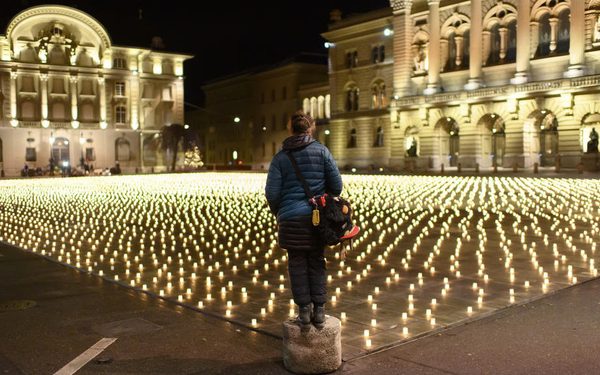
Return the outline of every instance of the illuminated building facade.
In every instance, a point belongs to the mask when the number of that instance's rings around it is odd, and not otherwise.
[[[470,1],[422,0],[390,0],[390,8],[337,20],[323,35],[328,41],[330,62],[331,118],[329,127],[330,147],[340,166],[436,169],[461,167],[466,168],[517,167],[531,169],[536,163],[540,166],[574,168],[585,159],[592,129],[600,130],[600,0],[474,0]]]
[[[77,167],[82,161],[97,168],[113,167],[118,161],[123,171],[160,169],[163,163],[162,153],[157,146],[161,126],[184,122],[183,73],[183,62],[193,56],[153,51],[149,49],[114,46],[104,27],[91,16],[71,7],[51,5],[30,8],[16,15],[10,22],[4,35],[0,36],[0,168],[9,176],[18,174],[26,163],[30,169],[40,168],[47,169],[50,164]]]

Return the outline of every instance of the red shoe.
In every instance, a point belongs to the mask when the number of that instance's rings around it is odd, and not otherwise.
[[[354,225],[352,228],[345,232],[344,236],[341,237],[341,241],[342,240],[350,239],[354,237],[360,232],[360,228],[358,226]]]

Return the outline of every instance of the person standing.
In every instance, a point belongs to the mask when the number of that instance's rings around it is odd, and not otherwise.
[[[322,327],[325,321],[324,305],[327,298],[326,281],[326,267],[324,254],[325,244],[320,238],[311,220],[312,209],[301,182],[297,177],[288,152],[296,161],[301,173],[313,194],[320,195],[327,193],[338,197],[342,191],[342,180],[339,170],[333,157],[327,148],[315,140],[312,135],[316,128],[314,120],[302,111],[296,111],[288,124],[291,135],[284,140],[282,148],[272,159],[267,178],[265,193],[271,212],[277,217],[279,246],[288,251],[288,269],[294,302],[299,306],[299,320],[304,326],[313,323],[317,328]]]

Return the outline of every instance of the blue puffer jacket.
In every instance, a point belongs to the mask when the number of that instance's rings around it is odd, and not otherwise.
[[[334,159],[328,149],[308,135],[293,135],[284,141],[282,150],[274,156],[269,169],[265,192],[272,213],[276,215],[279,222],[311,215],[312,210],[301,183],[296,176],[294,169],[286,153],[287,151],[291,151],[312,193],[316,195],[327,193],[334,195],[340,195],[342,191],[342,182],[340,174]]]

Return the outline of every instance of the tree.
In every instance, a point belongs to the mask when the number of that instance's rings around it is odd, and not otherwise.
[[[172,156],[171,160],[167,160],[167,164],[171,163],[170,164],[170,171],[175,171],[176,165],[179,142],[183,140],[185,133],[185,129],[183,125],[179,124],[173,124],[165,126],[161,129],[162,141],[162,148],[167,154],[167,155],[171,154]],[[184,143],[184,149],[185,147],[185,141]]]
[[[198,160],[202,165],[200,158],[200,152],[198,146],[199,141],[197,129],[189,126],[186,130],[186,126],[177,123],[165,126],[161,129],[162,141],[161,145],[163,150],[172,156],[170,160],[167,158],[167,164],[170,164],[170,171],[175,171],[179,144],[181,141],[184,154],[187,154],[189,151],[194,152],[198,152]]]

